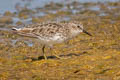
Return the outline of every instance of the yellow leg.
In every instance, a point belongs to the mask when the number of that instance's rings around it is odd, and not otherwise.
[[[54,53],[53,54],[54,56],[59,59],[63,59],[62,58]]]
[[[45,53],[45,45],[43,45],[42,50],[43,55],[45,60],[47,60],[47,57]]]
[[[57,55],[55,50],[54,52],[51,53],[57,58],[60,59],[66,59],[64,58],[63,58]],[[49,49],[52,51],[52,48]]]

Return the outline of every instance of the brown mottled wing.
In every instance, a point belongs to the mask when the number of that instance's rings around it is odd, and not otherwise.
[[[18,30],[14,28],[12,29],[14,34],[18,34],[22,36],[34,38],[38,37],[36,35],[31,33],[31,29],[28,28],[27,30],[24,28],[20,30]]]
[[[57,33],[55,32],[62,33],[63,29],[62,31],[63,28],[61,27],[64,27],[57,23],[45,23],[43,24],[39,24],[29,25],[24,28],[20,30],[15,29],[17,30],[13,29],[15,33],[16,31],[18,34],[23,36],[37,38],[35,37],[39,38],[38,37],[44,38],[49,37],[47,38],[52,37]],[[58,29],[58,27],[59,27],[59,28]]]
[[[40,26],[41,27],[34,28],[31,32],[31,33],[36,35],[37,36],[44,37],[42,38],[49,37],[47,38],[52,37],[57,33],[55,32],[60,33],[61,32],[60,28],[61,30],[63,26],[59,25],[61,24],[55,23],[47,23]]]
[[[57,34],[59,34],[59,36],[60,36],[64,39],[68,37],[69,35],[69,29],[67,25],[68,24],[64,25],[61,23],[46,23],[48,24],[44,24],[41,29],[41,26],[39,29],[35,30],[35,33],[33,29],[33,33],[39,36],[44,39],[46,38],[49,39],[53,37]]]

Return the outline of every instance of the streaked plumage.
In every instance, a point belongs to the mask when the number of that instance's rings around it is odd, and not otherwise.
[[[33,37],[39,39],[40,43],[41,43],[45,46],[43,48],[43,52],[44,54],[44,49],[46,45],[48,46],[52,46],[54,44],[63,42],[72,38],[76,36],[82,32],[84,32],[91,36],[91,34],[90,34],[84,30],[83,29],[83,25],[81,23],[75,22],[63,22],[65,23],[60,22],[54,23],[56,22],[51,22],[47,23],[43,23],[35,24],[28,25],[23,28],[17,28],[19,29],[15,28],[11,29],[15,31],[20,35],[31,37]],[[44,56],[45,58],[47,57],[45,56]]]

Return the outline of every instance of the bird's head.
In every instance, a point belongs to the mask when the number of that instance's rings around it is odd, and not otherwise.
[[[76,33],[81,33],[81,32],[85,33],[90,36],[93,36],[85,30],[83,28],[83,24],[79,22],[71,22],[70,21],[69,26],[71,26],[71,30],[72,32],[78,34]]]

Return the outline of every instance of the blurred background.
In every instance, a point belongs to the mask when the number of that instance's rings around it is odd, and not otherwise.
[[[120,1],[118,0],[65,0],[67,1],[63,0],[10,0],[12,1],[6,0],[1,0],[0,5],[0,16],[2,19],[3,15],[5,18],[3,19],[7,19],[8,17],[6,17],[4,16],[8,15],[9,15],[9,20],[8,18],[8,23],[11,23],[16,24],[17,22],[19,23],[23,23],[27,24],[39,22],[44,21],[46,21],[45,17],[44,18],[43,20],[40,20],[40,17],[46,16],[47,16],[46,18],[50,15],[49,14],[53,16],[51,19],[47,19],[49,21],[63,21],[63,20],[65,21],[70,20],[70,19],[73,15],[80,14],[82,15],[83,12],[87,10],[90,10],[95,12],[96,10],[97,14],[99,11],[99,15],[104,15],[106,14],[105,11],[100,11],[102,7],[104,7],[108,6],[109,9],[114,8],[116,7],[112,5],[108,5],[113,2],[115,2],[113,3]],[[4,24],[4,20],[0,19],[0,22],[3,22]],[[58,13],[59,16],[55,18],[55,17]],[[23,20],[21,22],[21,19],[25,19]],[[109,3],[109,4],[107,3],[108,1]],[[88,3],[93,3],[91,4]],[[66,14],[68,15],[65,15]],[[10,17],[11,16],[13,17]]]
[[[51,3],[49,2],[58,3],[62,3],[63,4],[73,2],[75,1],[83,3],[88,2],[104,2],[108,1],[113,2],[120,1],[118,0],[10,0],[12,1],[6,0],[1,0],[0,5],[0,13],[5,13],[3,12],[8,11],[15,12],[16,10],[15,6],[23,7],[27,7],[32,9],[35,8],[39,8],[45,6],[45,5]]]

